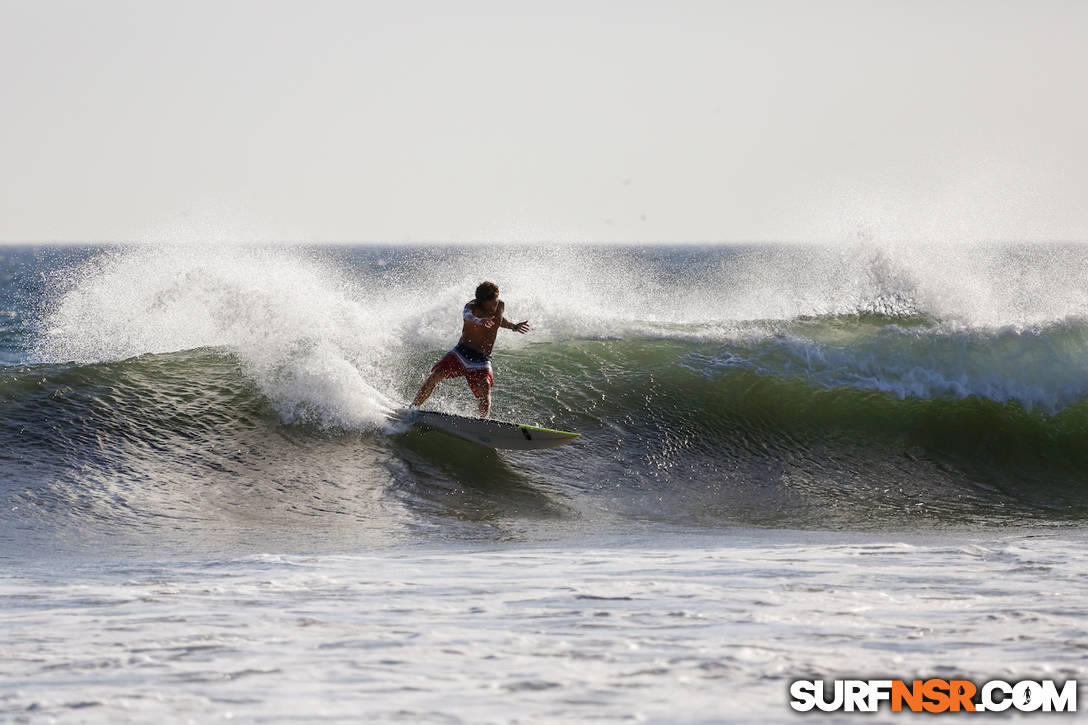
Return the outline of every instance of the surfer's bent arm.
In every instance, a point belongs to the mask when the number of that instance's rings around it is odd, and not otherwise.
[[[463,317],[466,322],[483,325],[485,327],[489,328],[495,325],[493,316],[484,318],[478,317],[473,313],[472,306],[472,302],[471,301],[465,305],[463,312]]]

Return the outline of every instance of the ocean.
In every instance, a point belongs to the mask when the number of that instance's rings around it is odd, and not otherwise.
[[[1088,245],[891,246],[860,242],[846,245],[586,246],[49,246],[0,248],[0,721],[76,723],[175,722],[788,722],[815,716],[790,709],[793,680],[875,679],[1062,680],[1088,679]],[[573,444],[542,451],[498,451],[398,423],[395,416],[460,333],[462,307],[484,279],[498,283],[510,319],[534,326],[527,336],[500,330],[495,350],[494,418],[580,432]],[[463,380],[447,380],[426,406],[471,415],[476,403]],[[881,721],[920,719],[884,708]],[[1009,715],[974,714],[970,721],[1009,720]],[[874,717],[839,712],[836,722]]]

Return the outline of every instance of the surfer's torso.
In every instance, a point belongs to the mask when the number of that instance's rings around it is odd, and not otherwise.
[[[474,300],[466,304],[465,310],[470,313],[476,319],[469,319],[470,315],[466,314],[461,337],[458,344],[466,346],[484,355],[490,355],[494,346],[498,331],[503,320],[504,302],[499,299],[489,311],[487,303],[481,303]],[[491,320],[494,324],[488,327],[481,320]]]

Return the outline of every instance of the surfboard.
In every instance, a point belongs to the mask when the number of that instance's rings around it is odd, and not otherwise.
[[[462,416],[426,410],[405,410],[399,412],[401,419],[408,423],[426,427],[488,447],[509,449],[530,450],[554,447],[575,441],[580,434],[511,422]]]

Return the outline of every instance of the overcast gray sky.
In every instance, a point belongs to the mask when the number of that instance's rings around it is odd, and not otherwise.
[[[336,2],[0,0],[0,241],[93,240],[506,241],[827,241],[867,236],[882,240],[1088,240],[1088,2],[769,1],[731,2],[478,1]]]

